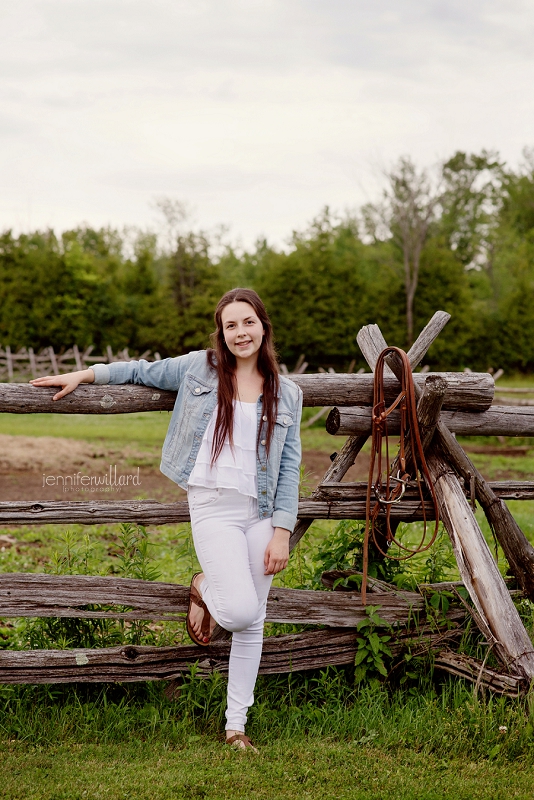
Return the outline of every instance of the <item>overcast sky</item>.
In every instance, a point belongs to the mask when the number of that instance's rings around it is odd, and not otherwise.
[[[339,211],[376,197],[380,170],[405,153],[427,166],[459,149],[478,152],[483,148],[497,149],[510,164],[519,164],[522,147],[534,145],[534,2],[528,0],[213,0],[0,0],[0,228],[23,230],[51,226],[59,230],[82,223],[151,226],[155,223],[154,198],[164,195],[190,203],[198,224],[207,229],[221,223],[230,225],[231,237],[249,246],[260,234],[279,244],[327,205]]]

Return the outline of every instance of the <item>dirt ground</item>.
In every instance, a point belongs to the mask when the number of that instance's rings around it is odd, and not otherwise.
[[[35,437],[0,435],[0,501],[89,500],[99,499],[106,500],[153,499],[162,502],[171,502],[185,498],[185,492],[162,474],[157,467],[159,455],[156,449],[152,455],[129,448],[114,449],[78,440],[53,437]],[[307,485],[312,488],[320,481],[330,463],[329,455],[316,449],[303,452]],[[367,478],[368,458],[363,453],[347,474],[346,480],[363,480]]]

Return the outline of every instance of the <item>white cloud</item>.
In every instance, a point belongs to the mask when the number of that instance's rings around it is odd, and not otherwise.
[[[58,0],[20,0],[0,7],[4,43],[0,51],[0,174],[3,190],[0,202],[0,227],[69,226],[85,220],[93,224],[145,224],[151,220],[150,199],[163,193],[192,202],[204,227],[226,222],[248,243],[262,233],[280,242],[327,204],[338,209],[361,202],[376,189],[375,166],[407,153],[426,165],[459,149],[497,148],[515,163],[524,145],[532,144],[534,107],[530,101],[534,70],[531,52],[534,6],[521,0],[424,0],[376,0],[372,4],[341,0]]]

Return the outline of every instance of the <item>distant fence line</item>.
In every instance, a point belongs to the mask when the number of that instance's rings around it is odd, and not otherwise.
[[[36,354],[32,347],[23,347],[14,353],[8,344],[4,349],[0,344],[0,382],[9,382],[27,376],[33,378],[69,372],[75,369],[80,370],[85,369],[95,363],[107,363],[145,359],[149,361],[158,361],[162,359],[159,353],[148,350],[139,355],[130,355],[127,347],[118,351],[114,354],[111,347],[107,346],[105,355],[93,355],[94,345],[82,349],[75,344],[70,348],[57,354],[52,346],[46,347]],[[281,374],[300,374],[304,373],[308,365],[303,354],[301,355],[292,371],[284,364],[280,364]],[[348,372],[352,373],[355,361],[350,366]],[[319,372],[325,372],[324,369],[319,368]],[[331,367],[328,372],[335,372]]]
[[[7,382],[26,376],[33,378],[84,369],[96,363],[110,363],[118,361],[129,361],[135,358],[141,358],[151,361],[161,360],[160,354],[148,350],[138,356],[130,356],[127,348],[118,351],[114,354],[111,347],[107,346],[105,355],[93,355],[94,345],[81,350],[75,343],[71,348],[59,353],[55,352],[52,346],[46,347],[36,354],[33,348],[22,348],[14,353],[8,344],[5,348],[0,347],[0,381]]]

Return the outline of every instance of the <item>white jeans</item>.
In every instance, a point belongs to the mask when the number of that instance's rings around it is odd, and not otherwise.
[[[272,518],[259,520],[257,500],[230,489],[210,489],[190,485],[188,492],[193,538],[198,559],[205,577],[199,588],[210,613],[221,627],[233,633],[229,665],[226,729],[244,731],[248,709],[254,702],[254,689],[261,657],[266,604],[273,576],[264,574],[264,556],[266,548],[273,535]]]

